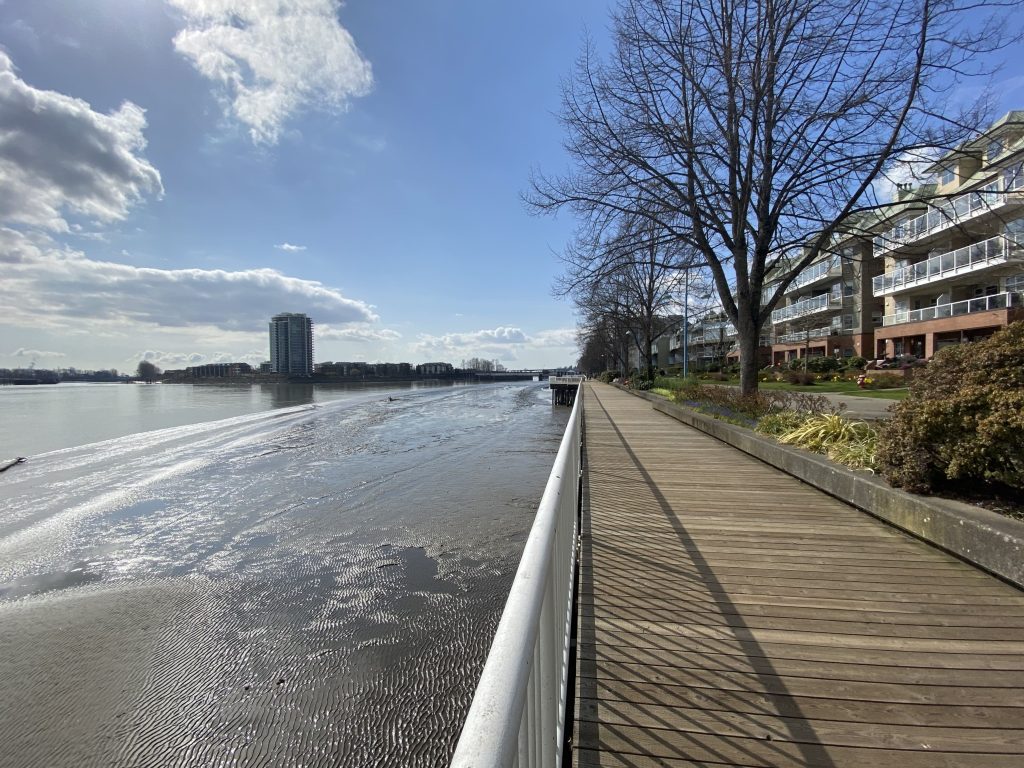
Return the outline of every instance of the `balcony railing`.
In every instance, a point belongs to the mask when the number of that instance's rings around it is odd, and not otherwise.
[[[873,278],[872,283],[874,296],[878,296],[903,290],[972,272],[994,265],[1002,264],[1021,256],[1021,242],[1018,236],[1001,235],[959,249],[938,255],[916,264],[894,270]]]
[[[833,255],[824,261],[813,264],[801,271],[790,285],[787,291],[792,291],[830,276],[838,276],[841,272],[841,262],[838,255]]]
[[[904,222],[874,238],[874,254],[877,256],[900,246],[914,242],[933,233],[941,231],[974,218],[981,214],[998,209],[1006,203],[1008,198],[1004,190],[1005,181],[1001,179],[987,185],[979,190],[961,195],[929,209],[926,213]],[[1007,185],[1011,191],[1021,186],[1012,181]]]
[[[832,326],[824,326],[819,328],[776,336],[776,343],[781,344],[790,344],[802,342],[809,338],[813,339],[825,337],[829,336],[833,330]]]
[[[1017,307],[1024,305],[1020,294],[1010,292],[933,306],[915,310],[901,312],[883,317],[883,326],[890,326],[899,324],[920,322],[959,316],[967,314]]]
[[[827,310],[834,305],[840,305],[842,301],[842,293],[834,290],[832,292],[800,301],[788,306],[773,311],[771,315],[771,322],[775,324],[808,315]]]

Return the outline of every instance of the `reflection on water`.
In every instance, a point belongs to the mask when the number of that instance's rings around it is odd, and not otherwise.
[[[350,384],[317,385],[294,383],[244,385],[220,384],[61,384],[50,386],[0,386],[0,460],[10,456],[32,456],[46,452],[149,431],[261,412],[277,408],[342,401],[355,402],[387,397],[390,393],[466,386],[433,382],[382,385]]]
[[[130,436],[35,457],[0,477],[0,678],[10,683],[0,715],[0,766],[259,765],[433,766],[447,764],[565,423],[566,409],[551,409],[548,391],[530,384],[409,389],[400,393],[343,389],[332,401],[319,387],[260,393],[290,407]]]

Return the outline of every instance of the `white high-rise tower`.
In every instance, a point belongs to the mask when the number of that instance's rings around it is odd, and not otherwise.
[[[307,315],[300,313],[281,313],[273,317],[269,325],[271,370],[276,373],[298,376],[310,376],[313,369],[313,360],[312,321]]]

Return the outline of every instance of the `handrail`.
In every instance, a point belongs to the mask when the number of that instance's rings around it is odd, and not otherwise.
[[[873,295],[880,296],[887,292],[892,292],[934,282],[943,278],[955,276],[992,265],[1005,263],[1019,252],[1021,244],[1020,236],[1011,234],[1007,235],[1002,234],[973,244],[933,256],[923,261],[889,271],[872,279]]]
[[[895,313],[883,317],[883,327],[907,323],[913,323],[958,316],[973,313],[1018,307],[1023,304],[1021,295],[1015,292],[996,294]]]
[[[572,595],[577,552],[582,397],[579,391],[543,495],[451,763],[452,768],[506,768],[514,764],[520,768],[560,768],[564,737],[570,637],[573,606]]]

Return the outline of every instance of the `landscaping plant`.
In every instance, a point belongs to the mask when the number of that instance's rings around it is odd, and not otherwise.
[[[983,341],[952,346],[940,350],[926,367],[917,370],[908,397],[893,408],[893,416],[879,436],[878,459],[881,472],[892,485],[918,492],[932,492],[953,481],[997,484],[1024,491],[1024,322],[1018,321]]]

